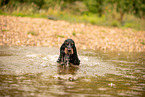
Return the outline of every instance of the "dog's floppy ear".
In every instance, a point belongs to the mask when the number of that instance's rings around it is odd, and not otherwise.
[[[61,59],[63,56],[64,51],[65,47],[65,43],[63,43],[60,48],[60,53],[59,57],[57,61],[59,64],[61,61]]]
[[[62,45],[61,44],[60,50],[64,50],[65,48],[65,42],[67,41],[66,39]]]
[[[65,49],[65,42],[61,45],[60,50],[61,51]]]
[[[74,44],[73,51],[74,51],[73,56],[73,64],[75,65],[79,65],[80,64],[80,60],[78,58],[77,51],[75,46]]]
[[[76,51],[75,43],[73,47],[74,54],[77,54],[77,49]]]

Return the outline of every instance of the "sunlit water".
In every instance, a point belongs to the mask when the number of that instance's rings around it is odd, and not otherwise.
[[[59,53],[59,48],[37,47],[2,47],[1,45],[0,50],[0,97],[58,97],[94,97],[98,96],[102,97],[102,96],[106,97],[109,96],[113,97],[120,96],[142,97],[145,96],[145,53],[138,53],[108,52],[104,52],[98,51],[98,52],[78,50],[79,59],[82,61],[79,67],[68,67],[64,68],[60,66],[56,63]]]

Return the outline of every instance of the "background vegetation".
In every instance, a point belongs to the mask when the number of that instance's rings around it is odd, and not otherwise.
[[[127,28],[134,28],[140,30],[145,30],[145,1],[143,0],[0,0],[0,14],[5,15],[25,16],[34,17],[40,17],[47,18],[55,20],[66,20],[72,22],[79,22],[95,24],[105,26],[109,26]]]

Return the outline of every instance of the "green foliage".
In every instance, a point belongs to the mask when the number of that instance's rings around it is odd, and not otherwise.
[[[5,15],[9,14],[11,15],[20,16],[25,17],[23,16],[36,17],[49,18],[49,16],[57,17],[57,19],[70,21],[71,22],[79,22],[90,23],[94,25],[112,26],[115,27],[136,28],[140,30],[143,29],[145,29],[144,27],[145,25],[144,19],[145,14],[144,9],[145,11],[145,1],[143,0],[0,0],[0,14]],[[134,17],[132,19],[132,16],[136,16]]]
[[[43,8],[47,9],[51,7],[52,8],[54,8],[57,4],[57,6],[60,5],[60,1],[62,0],[44,0],[45,3],[43,4],[42,8]]]
[[[0,14],[3,14],[3,12],[4,11],[0,10]]]
[[[115,8],[115,10],[120,13],[120,19],[122,19],[124,14],[126,13],[135,14],[133,15],[137,16],[141,18],[144,18],[145,15],[144,10],[145,12],[145,1],[143,0],[108,0],[108,4],[111,4],[113,8],[114,6]]]
[[[114,27],[119,27],[119,22],[117,21],[112,21],[111,25]]]
[[[145,18],[145,1],[143,0],[132,0],[132,5],[133,9],[132,12],[137,16],[141,18]]]
[[[85,0],[85,3],[88,8],[88,12],[97,13],[100,15],[98,16],[102,16],[104,7],[104,1],[106,0]]]
[[[124,26],[124,27],[129,28],[133,28],[135,26],[131,23],[126,23]]]

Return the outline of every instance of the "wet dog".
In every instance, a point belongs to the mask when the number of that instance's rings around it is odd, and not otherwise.
[[[66,64],[71,63],[74,65],[79,65],[80,64],[80,60],[78,58],[77,51],[75,46],[75,42],[71,39],[67,39],[67,41],[66,39],[62,45],[61,44],[60,50],[60,54],[58,60],[56,61],[62,65]]]

